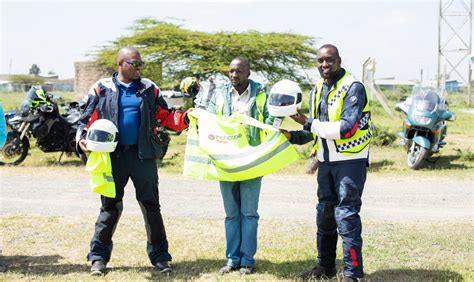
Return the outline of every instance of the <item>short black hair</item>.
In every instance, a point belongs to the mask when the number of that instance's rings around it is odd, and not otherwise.
[[[336,55],[338,56],[336,57],[340,57],[339,52],[337,47],[331,44],[326,44],[322,45],[319,49],[320,50],[326,48],[330,48],[334,50]]]
[[[251,67],[250,64],[249,60],[244,57],[240,56],[236,57],[231,61],[237,60],[243,63],[244,66],[248,67],[249,71]]]

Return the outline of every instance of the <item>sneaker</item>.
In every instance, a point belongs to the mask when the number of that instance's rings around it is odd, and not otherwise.
[[[165,262],[158,262],[154,264],[154,269],[156,272],[163,273],[171,273],[172,271],[172,269],[168,261],[163,261]]]
[[[253,273],[254,271],[254,267],[252,266],[241,266],[240,270],[240,274],[243,275],[248,275]]]
[[[335,267],[331,268],[324,267],[317,264],[314,268],[309,271],[303,272],[300,276],[301,279],[323,278],[329,279],[334,277],[335,276],[336,276],[337,271]]]
[[[219,274],[222,275],[229,273],[232,271],[234,271],[238,269],[239,268],[228,265],[226,265],[219,270]]]
[[[95,260],[97,261],[93,261],[92,264],[91,268],[90,275],[95,276],[100,276],[105,274],[106,270],[106,262],[99,260]]]
[[[356,278],[351,277],[347,276],[344,276],[342,280],[342,282],[355,282],[360,281]]]

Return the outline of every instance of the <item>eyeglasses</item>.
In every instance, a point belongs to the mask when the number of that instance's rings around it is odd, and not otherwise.
[[[133,68],[138,69],[143,67],[145,63],[142,61],[123,61],[131,65]]]

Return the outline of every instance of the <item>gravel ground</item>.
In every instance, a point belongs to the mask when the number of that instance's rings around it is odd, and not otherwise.
[[[452,179],[448,177],[412,178],[405,178],[401,176],[381,176],[369,174],[363,196],[362,219],[409,221],[426,220],[461,220],[474,218],[473,180],[469,179]],[[94,215],[98,213],[100,204],[99,196],[88,189],[88,174],[80,168],[43,168],[5,167],[1,168],[1,215],[29,214],[55,216],[70,215]],[[270,176],[264,177],[261,194],[259,212],[262,219],[289,219],[314,223],[316,198],[316,181],[315,176],[299,175],[297,176]],[[163,215],[167,217],[181,216],[207,218],[224,218],[224,213],[217,181],[196,180],[178,175],[160,175],[160,199]],[[124,215],[141,213],[134,196],[134,189],[131,181],[127,184],[124,202]]]

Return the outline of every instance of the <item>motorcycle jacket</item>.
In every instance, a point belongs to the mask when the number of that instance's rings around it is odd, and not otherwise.
[[[138,136],[138,153],[140,159],[148,159],[161,157],[163,153],[160,139],[157,134],[157,127],[164,127],[178,133],[187,128],[187,121],[186,112],[170,110],[166,102],[161,95],[158,87],[151,80],[142,78],[137,81],[138,85],[136,94],[140,104],[140,126]],[[117,73],[114,73],[112,77],[102,79],[96,82],[90,89],[86,99],[86,104],[84,112],[80,119],[76,137],[76,143],[85,138],[85,134],[88,127],[97,119],[107,119],[113,122],[120,130],[118,122],[119,118],[119,110],[118,103],[119,95]]]
[[[347,93],[356,81],[349,72],[345,72],[331,87],[327,96],[328,106],[326,116],[321,122],[319,108],[324,79],[320,80],[310,98],[311,107],[310,116],[313,120],[310,131],[319,137],[315,145],[315,149],[317,153],[318,160],[331,162],[358,159],[367,159],[368,155],[368,146],[372,138],[370,121],[369,100],[367,92],[363,86],[366,101],[359,119],[355,123],[351,129],[343,135],[340,132],[342,110],[345,103],[357,103],[357,97],[354,96],[349,99],[345,99]]]

